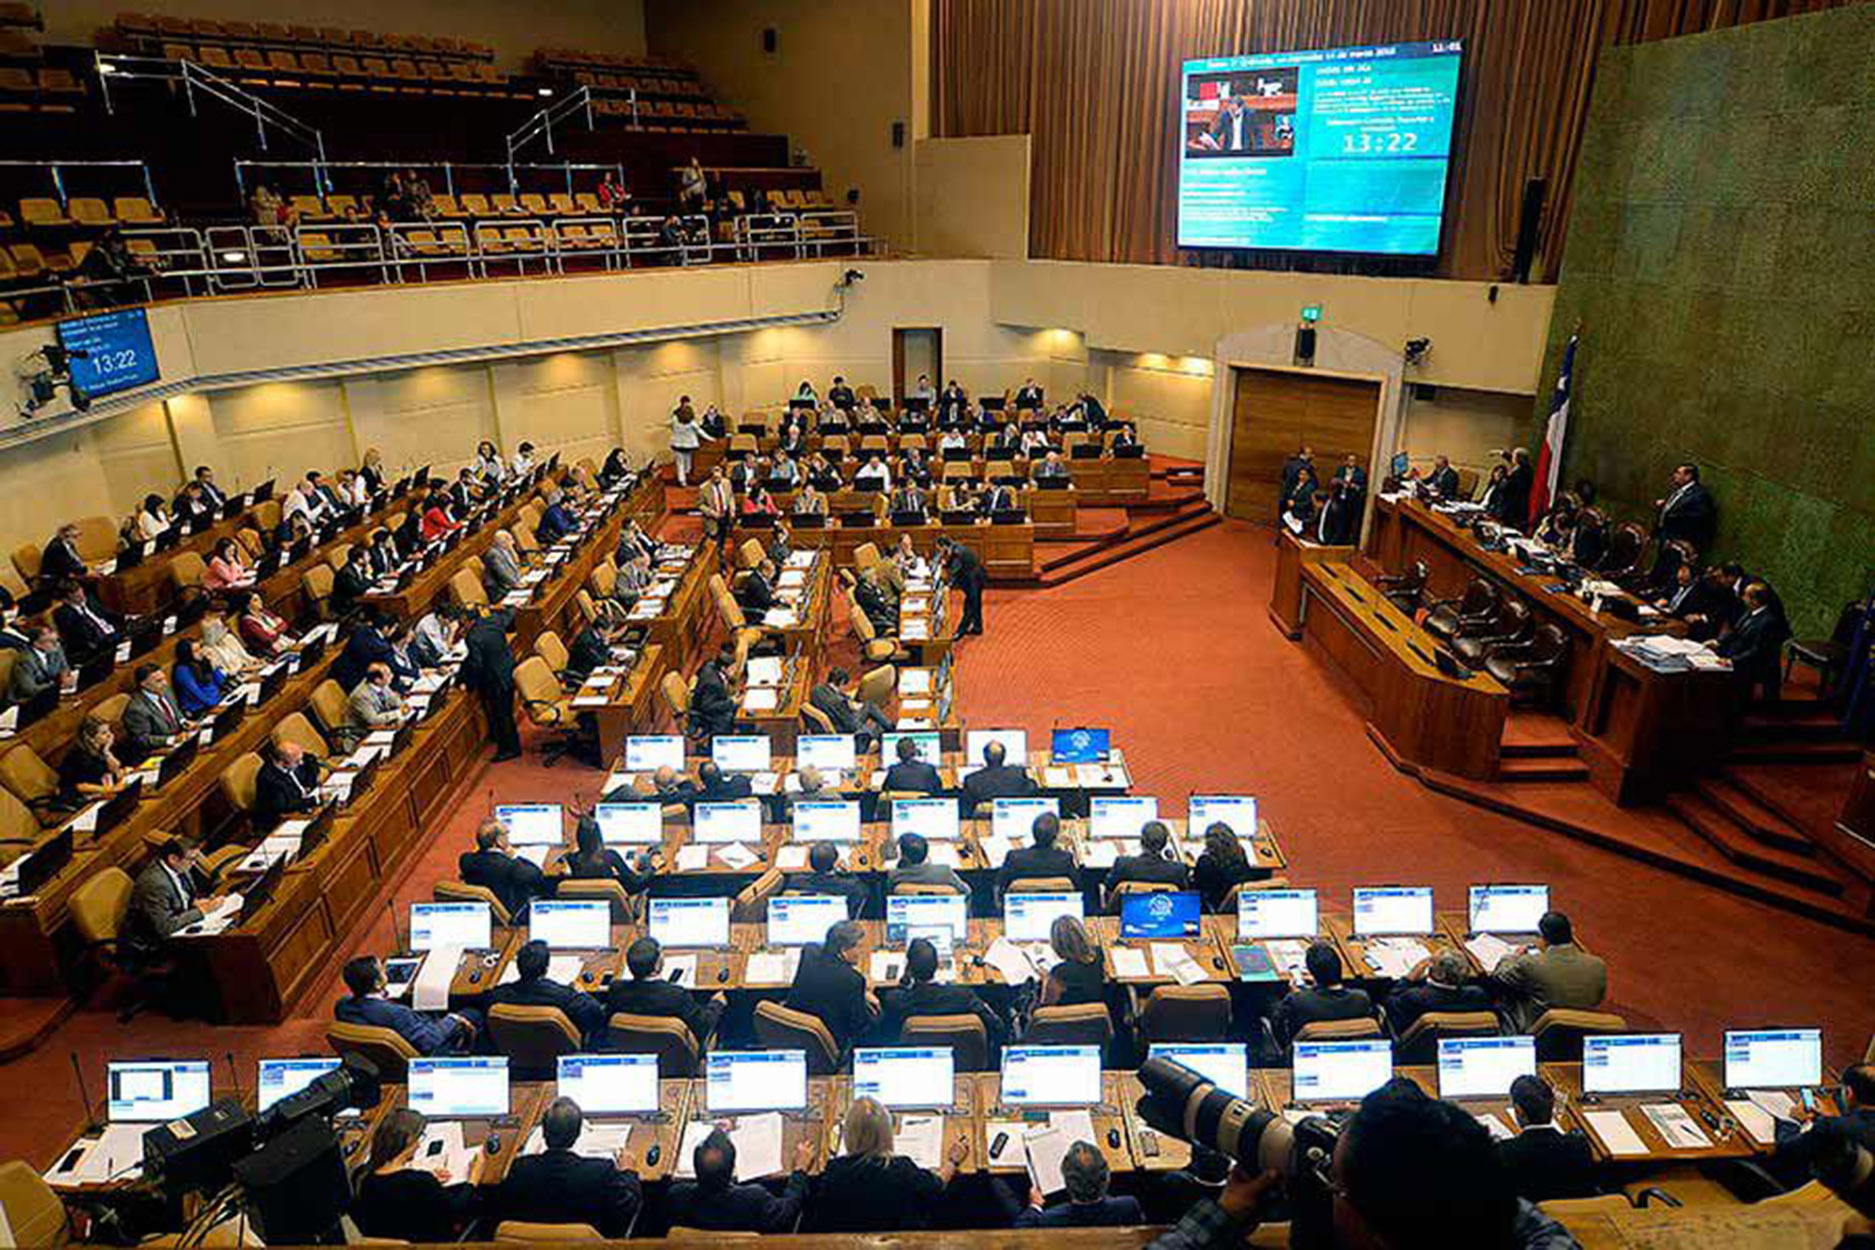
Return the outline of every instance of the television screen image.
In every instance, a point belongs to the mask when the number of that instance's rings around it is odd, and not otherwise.
[[[1183,63],[1177,243],[1184,248],[1244,248],[1428,257],[1438,252],[1457,103],[1462,43],[1453,40],[1200,59]]]

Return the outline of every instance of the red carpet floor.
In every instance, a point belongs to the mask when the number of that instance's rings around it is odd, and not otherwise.
[[[1231,521],[1054,590],[991,590],[986,602],[987,635],[962,645],[957,672],[959,707],[972,725],[1023,725],[1035,738],[1057,724],[1110,725],[1132,764],[1138,793],[1157,794],[1168,814],[1182,814],[1185,795],[1198,790],[1255,792],[1291,861],[1291,879],[1323,890],[1329,906],[1343,907],[1354,884],[1431,883],[1442,907],[1462,906],[1467,884],[1492,880],[1549,882],[1558,905],[1571,912],[1585,941],[1611,961],[1610,1005],[1639,1026],[1682,1030],[1694,1055],[1715,1055],[1723,1027],[1820,1023],[1832,1064],[1858,1060],[1875,1024],[1867,969],[1875,965],[1874,944],[1436,795],[1390,768],[1364,735],[1361,719],[1327,670],[1276,632],[1264,617],[1274,560],[1267,530]],[[0,1156],[46,1165],[82,1116],[70,1062],[76,1053],[97,1098],[101,1063],[108,1056],[231,1055],[244,1087],[259,1056],[320,1052],[341,958],[295,1019],[272,1028],[213,1028],[148,1014],[123,1027],[109,1011],[79,1012],[40,1049],[0,1069],[12,1103],[0,1123]],[[572,763],[542,770],[529,758],[485,771],[388,898],[400,909],[446,875],[496,792],[513,801],[591,796],[601,775]],[[385,950],[393,942],[382,899],[354,950]],[[225,1059],[215,1082],[227,1088]]]

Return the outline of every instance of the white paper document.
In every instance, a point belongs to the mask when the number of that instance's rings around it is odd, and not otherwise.
[[[740,1116],[730,1136],[736,1148],[738,1181],[750,1181],[783,1173],[783,1148],[784,1120],[779,1112]]]
[[[1468,939],[1465,943],[1467,950],[1472,954],[1484,971],[1488,973],[1494,970],[1502,959],[1516,950],[1515,946],[1490,934],[1480,933]]]
[[[807,868],[809,847],[801,844],[789,843],[778,848],[775,866],[783,871],[800,871]]]
[[[584,1124],[579,1137],[572,1148],[574,1154],[587,1159],[614,1159],[619,1151],[629,1145],[629,1139],[635,1124],[628,1122],[597,1122],[588,1119]],[[543,1127],[537,1125],[526,1141],[523,1152],[529,1155],[541,1153],[545,1148]]]
[[[1611,1155],[1618,1157],[1646,1155],[1647,1147],[1639,1136],[1629,1124],[1623,1112],[1616,1110],[1585,1110],[1580,1114]]]
[[[474,1153],[465,1143],[462,1122],[457,1120],[438,1121],[428,1124],[411,1165],[415,1169],[430,1172],[446,1184],[467,1181]]]
[[[413,1009],[419,1011],[442,1011],[448,1007],[450,985],[460,962],[461,948],[448,947],[430,950],[412,984],[411,1003]]]
[[[939,1169],[943,1161],[944,1117],[936,1114],[904,1115],[894,1135],[894,1150],[909,1158],[919,1167],[934,1171]]]
[[[984,954],[985,962],[1002,976],[1005,982],[1011,985],[1020,985],[1036,975],[1036,970],[1027,955],[1017,946],[1005,938],[998,937]]]
[[[1122,980],[1147,979],[1150,975],[1146,953],[1134,947],[1114,946],[1109,948],[1113,969],[1114,978]]]
[[[1724,1105],[1741,1126],[1759,1146],[1769,1147],[1774,1145],[1776,1140],[1776,1121],[1769,1112],[1749,1099],[1725,1100]]]
[[[1508,1140],[1515,1136],[1511,1129],[1497,1113],[1493,1112],[1474,1113],[1474,1117],[1488,1130],[1493,1141],[1503,1141]]]
[[[79,1146],[81,1152],[69,1170],[53,1169],[45,1174],[48,1182],[56,1186],[96,1185],[141,1174],[144,1135],[153,1125],[130,1123],[107,1125],[97,1140]]]
[[[734,870],[743,870],[762,861],[762,856],[739,843],[730,843],[716,847],[716,858]]]
[[[663,964],[663,968],[667,979],[684,988],[695,988],[697,981],[698,957],[696,953],[673,954],[667,952]]]
[[[1405,977],[1428,953],[1423,943],[1417,939],[1409,937],[1368,938],[1365,943],[1365,959],[1378,975],[1397,979]]]
[[[1640,1109],[1668,1145],[1675,1149],[1707,1149],[1713,1144],[1704,1130],[1681,1105],[1669,1104],[1644,1104]]]
[[[791,947],[783,950],[757,951],[748,956],[744,978],[745,984],[760,985],[787,985],[792,983],[798,965],[799,949]]]
[[[987,867],[1000,868],[1009,851],[1013,848],[1013,842],[1008,838],[993,834],[979,839],[979,846],[983,853]]]
[[[675,858],[676,867],[681,871],[695,871],[703,869],[707,866],[710,848],[703,844],[691,844],[680,848],[677,852]]]
[[[759,687],[746,690],[742,702],[743,711],[750,712],[773,711],[777,706],[779,691],[772,687]]]

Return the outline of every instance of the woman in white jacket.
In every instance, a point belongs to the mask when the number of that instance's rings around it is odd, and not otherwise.
[[[701,435],[694,411],[686,396],[673,412],[671,422],[670,445],[675,463],[677,479],[680,486],[687,486],[693,455],[701,443]]]

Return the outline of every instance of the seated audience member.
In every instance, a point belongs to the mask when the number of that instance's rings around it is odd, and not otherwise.
[[[126,758],[132,762],[139,762],[153,752],[167,746],[186,726],[186,719],[171,691],[168,675],[158,665],[145,663],[133,675],[137,689],[130,695],[120,719],[125,738]],[[14,674],[17,683],[24,661],[23,656]]]
[[[626,966],[631,978],[617,977],[608,989],[606,1003],[607,1013],[678,1019],[687,1027],[700,1050],[709,1043],[727,1003],[726,994],[719,989],[706,1003],[700,1003],[690,991],[669,981],[663,974],[662,948],[657,940],[647,936],[636,939],[626,950]]]
[[[246,591],[235,600],[235,608],[239,632],[244,645],[255,655],[276,656],[291,650],[294,644],[290,625],[285,619],[270,611],[258,592]]]
[[[806,1230],[818,1233],[863,1233],[925,1228],[929,1222],[929,1209],[942,1195],[970,1150],[966,1141],[953,1142],[938,1173],[925,1169],[906,1156],[894,1153],[893,1115],[872,1097],[860,1096],[847,1107],[842,1126],[843,1153],[828,1161],[813,1187]]]
[[[797,971],[783,1005],[816,1016],[826,1026],[843,1054],[872,1024],[878,1015],[878,1004],[868,990],[866,976],[857,968],[864,931],[858,923],[847,919],[830,927],[824,941],[803,946]]]
[[[1045,1207],[1045,1196],[1031,1184],[1028,1205],[1014,1217],[1014,1227],[1021,1228],[1121,1227],[1142,1224],[1143,1215],[1139,1200],[1130,1196],[1109,1195],[1110,1171],[1105,1157],[1097,1145],[1081,1140],[1071,1145],[1062,1160],[1062,1174],[1068,1201]]]
[[[576,880],[617,880],[630,894],[642,893],[649,885],[655,870],[655,860],[660,852],[654,848],[641,854],[638,865],[634,867],[618,852],[605,844],[600,826],[591,813],[580,811],[577,819],[574,850],[564,859],[567,876]]]
[[[863,913],[869,894],[866,884],[854,875],[839,869],[839,849],[834,843],[816,840],[810,847],[808,857],[809,872],[791,877],[787,880],[786,889],[789,893],[840,897],[846,900],[848,917],[857,920]],[[811,772],[815,791],[819,788],[819,772],[811,767],[801,770],[802,793],[808,793]]]
[[[62,589],[60,603],[52,615],[65,654],[75,666],[81,667],[95,659],[108,655],[120,640],[122,622],[99,606],[82,583],[74,582]]]
[[[1497,1143],[1497,1153],[1519,1197],[1532,1202],[1593,1197],[1599,1192],[1592,1149],[1587,1139],[1580,1133],[1566,1132],[1554,1123],[1555,1092],[1541,1076],[1521,1075],[1512,1082],[1509,1093],[1516,1136]]]
[[[11,703],[26,703],[64,685],[72,671],[54,626],[43,622],[31,630],[32,645],[16,651],[16,658],[8,684],[7,697]],[[176,720],[179,728],[181,715],[177,712]]]
[[[825,516],[828,511],[827,501],[814,480],[810,478],[797,493],[790,511],[796,516],[811,515]]]
[[[1071,915],[1057,916],[1050,929],[1050,947],[1057,960],[1042,983],[1041,1001],[1042,1006],[1069,1006],[1105,1002],[1106,985],[1103,953],[1081,920]]]
[[[1773,1172],[1781,1177],[1794,1171],[1793,1186],[1809,1180],[1814,1168],[1851,1147],[1875,1153],[1875,1065],[1867,1062],[1844,1068],[1836,1093],[1841,1113],[1833,1116],[1811,1111],[1799,1104],[1792,1109],[1789,1118],[1779,1117],[1774,1122],[1776,1149],[1771,1163]]]
[[[433,482],[432,487],[421,521],[421,539],[425,544],[435,542],[463,528],[464,523],[451,516],[448,505],[448,496]]]
[[[427,1056],[465,1051],[474,1037],[475,1027],[469,1015],[451,1012],[434,1019],[386,998],[384,969],[376,955],[354,957],[344,965],[343,979],[351,994],[335,1003],[334,1017],[343,1023],[392,1029],[421,1054]]]
[[[543,546],[551,546],[576,530],[578,526],[577,519],[567,505],[564,493],[558,487],[549,487],[544,495],[547,504],[536,527],[536,537]]]
[[[942,778],[934,765],[920,758],[920,749],[916,740],[910,737],[901,737],[896,744],[896,760],[887,771],[882,786],[882,792],[900,792],[924,794],[935,794],[943,788]]]
[[[1267,874],[1252,864],[1231,827],[1223,822],[1213,822],[1204,831],[1204,846],[1193,868],[1192,883],[1199,893],[1207,910],[1218,911],[1223,908],[1233,888],[1243,882],[1261,879]]]
[[[776,569],[773,562],[764,557],[757,566],[745,575],[734,592],[734,597],[750,622],[759,624],[765,613],[781,605],[776,593]]]
[[[1745,587],[1742,597],[1743,611],[1731,630],[1710,645],[1720,656],[1730,660],[1733,668],[1733,679],[1740,705],[1747,703],[1761,690],[1767,702],[1777,702],[1782,682],[1782,645],[1790,635],[1788,623],[1774,605],[1769,587],[1764,582],[1753,582]]]
[[[735,1183],[736,1151],[730,1136],[718,1128],[695,1147],[692,1162],[695,1180],[673,1182],[666,1197],[671,1226],[714,1231],[768,1233],[791,1233],[800,1216],[809,1188],[807,1168],[813,1164],[816,1148],[810,1135],[797,1142],[792,1162],[794,1166],[779,1197],[758,1183],[739,1184]]]
[[[373,1133],[367,1160],[355,1184],[355,1193],[347,1214],[363,1236],[439,1244],[455,1241],[473,1216],[476,1206],[476,1185],[480,1183],[489,1155],[477,1151],[468,1177],[459,1179],[414,1166],[415,1154],[423,1140],[427,1123],[422,1114],[403,1106],[386,1113]]]
[[[81,528],[75,523],[67,522],[58,528],[53,538],[42,549],[39,582],[43,586],[56,586],[68,580],[79,578],[88,572],[88,567],[77,546]]]
[[[1503,956],[1491,975],[1505,1000],[1502,1013],[1515,1032],[1527,1033],[1544,1011],[1552,1007],[1589,1010],[1600,1006],[1606,993],[1607,973],[1604,961],[1576,946],[1571,921],[1562,912],[1550,911],[1539,919],[1537,944]]]
[[[876,633],[889,636],[895,633],[898,625],[898,597],[887,585],[882,574],[883,565],[875,565],[860,574],[852,586],[850,593]]]
[[[1728,618],[1722,592],[1715,578],[1689,561],[1682,561],[1675,569],[1673,586],[1655,600],[1655,606],[1664,614],[1686,625],[1689,637],[1702,641],[1712,640]]]
[[[608,1015],[603,1005],[590,994],[548,978],[552,950],[544,940],[531,940],[523,944],[515,956],[518,980],[498,986],[488,993],[488,1005],[542,1006],[558,1008],[579,1033],[589,1047],[595,1047],[604,1037]]]
[[[410,652],[412,658],[421,668],[428,669],[440,667],[460,639],[462,613],[458,606],[450,602],[439,602],[417,622],[412,632]]]
[[[1303,1026],[1318,1022],[1373,1018],[1375,1014],[1372,1002],[1367,992],[1345,986],[1342,961],[1334,946],[1326,941],[1315,941],[1305,952],[1305,966],[1312,984],[1293,989],[1276,1004],[1271,1014],[1271,1026],[1280,1045],[1289,1046]]]
[[[370,591],[374,578],[370,563],[368,546],[356,542],[348,551],[345,562],[334,578],[330,595],[330,607],[337,617],[347,617],[358,605],[360,600]]]
[[[225,610],[218,604],[212,604],[202,616],[202,631],[197,650],[200,657],[225,674],[233,685],[257,672],[263,666],[246,648],[230,624]]]
[[[251,823],[258,829],[270,829],[287,817],[311,812],[319,806],[320,765],[316,759],[306,754],[302,746],[292,742],[279,742],[269,739],[259,747],[262,763],[255,775],[255,798],[250,813]]]
[[[1036,785],[1023,766],[1006,764],[1006,749],[1000,741],[993,741],[985,746],[983,754],[984,765],[965,778],[962,787],[963,809],[966,816],[975,814],[979,807],[997,797],[1026,797],[1036,793]]]
[[[1032,846],[1012,848],[1007,854],[996,878],[997,895],[1000,900],[1013,882],[1024,879],[1074,877],[1077,865],[1071,852],[1057,845],[1060,829],[1060,819],[1055,813],[1044,812],[1032,821]],[[986,758],[999,749],[1001,744],[992,743],[986,751]]]
[[[1117,856],[1105,881],[1105,894],[1111,905],[1118,898],[1117,887],[1128,882],[1164,883],[1183,891],[1188,883],[1188,870],[1169,854],[1171,832],[1163,822],[1154,819],[1143,824],[1139,838],[1140,854]]]
[[[750,798],[753,794],[751,781],[747,775],[739,773],[727,773],[713,760],[705,760],[699,766],[696,800],[700,802],[731,802]]]
[[[1034,466],[1031,476],[1036,480],[1059,479],[1068,479],[1070,475],[1067,465],[1061,460],[1059,452],[1051,448],[1040,462]]]
[[[203,572],[202,585],[205,590],[219,593],[251,586],[256,578],[237,539],[226,537],[216,542],[212,556]]]
[[[714,657],[699,667],[690,695],[688,721],[690,734],[703,738],[733,733],[738,703],[731,691],[735,661],[734,645],[726,642]]]
[[[403,722],[405,710],[404,701],[393,686],[391,667],[379,661],[368,668],[365,679],[350,693],[347,706],[347,718],[354,737],[361,739],[376,729],[394,729]]]
[[[347,636],[343,647],[329,674],[342,690],[350,691],[363,679],[370,665],[375,662],[390,662],[391,648],[386,635],[389,623],[374,610],[367,608],[361,613]]]
[[[882,995],[882,1037],[896,1041],[901,1038],[906,1021],[916,1017],[962,1015],[975,1015],[983,1022],[988,1040],[992,1047],[1000,1044],[1006,1036],[1006,1024],[981,996],[959,985],[938,982],[940,963],[936,945],[928,938],[918,937],[907,946],[905,968],[898,988],[886,990]]]
[[[889,467],[877,453],[868,453],[867,459],[853,475],[853,490],[888,492],[891,488],[892,481]]]
[[[1395,986],[1385,1000],[1385,1009],[1396,1036],[1402,1035],[1423,1015],[1429,1012],[1440,1013],[1490,1011],[1491,997],[1483,987],[1468,984],[1469,968],[1464,956],[1453,950],[1444,950],[1421,962],[1406,979]]]
[[[167,505],[160,495],[152,493],[146,496],[137,515],[137,530],[142,539],[146,541],[153,540],[159,537],[169,528],[172,521]]]
[[[505,827],[499,819],[490,818],[482,822],[475,835],[476,847],[459,858],[459,875],[464,884],[488,887],[518,924],[532,900],[552,896],[554,885],[534,863],[512,852]]]
[[[177,702],[186,717],[201,717],[215,709],[223,697],[225,674],[199,655],[195,638],[184,638],[177,645],[172,679]]]
[[[534,445],[530,442],[522,441],[510,461],[510,475],[518,477],[533,473],[535,468]]]
[[[146,962],[159,961],[167,956],[169,944],[176,934],[222,906],[222,898],[208,894],[198,847],[190,840],[174,836],[162,844],[134,881],[126,915],[124,941],[132,953]]]
[[[960,896],[968,898],[970,890],[952,867],[929,860],[929,843],[923,836],[915,833],[907,833],[898,840],[900,856],[888,875],[887,894],[897,892],[900,886],[907,884],[934,885],[948,886]]]
[[[403,557],[397,547],[394,536],[389,529],[380,527],[373,530],[367,542],[368,565],[374,578],[380,578],[393,573],[400,567]]]
[[[483,587],[491,601],[497,601],[521,586],[523,574],[513,535],[506,530],[497,532],[489,547],[483,554]]]
[[[573,1150],[583,1130],[583,1113],[572,1099],[562,1096],[551,1101],[542,1117],[543,1152],[515,1158],[503,1180],[488,1197],[491,1220],[588,1225],[605,1238],[625,1238],[643,1199],[634,1153],[624,1144],[611,1159],[584,1157]]]
[[[114,737],[110,723],[94,712],[87,715],[81,724],[76,738],[59,762],[58,771],[60,805],[67,810],[75,810],[94,799],[109,797],[122,789],[127,773],[113,751]]]

